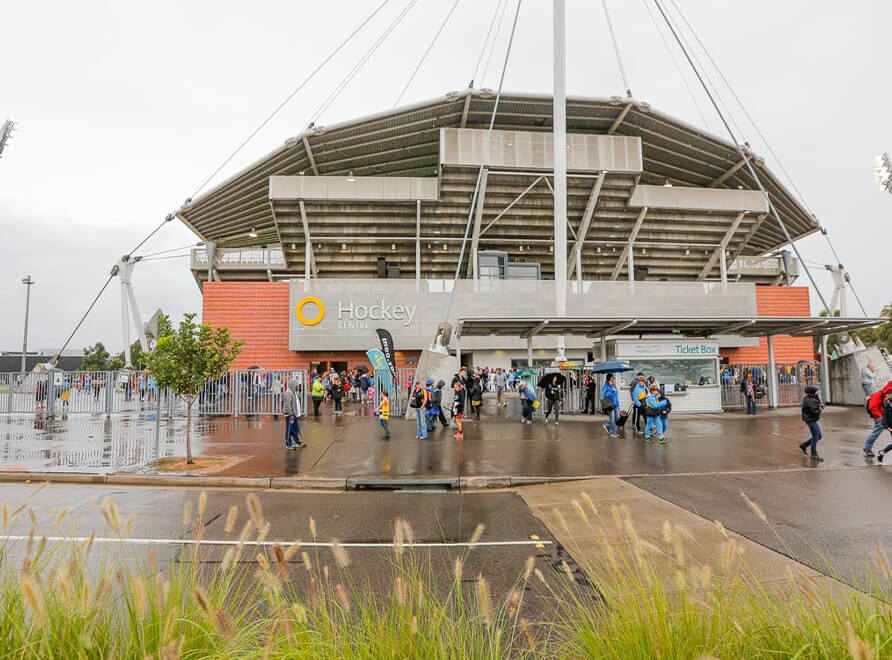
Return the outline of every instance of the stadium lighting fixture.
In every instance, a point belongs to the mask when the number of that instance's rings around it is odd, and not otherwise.
[[[348,176],[347,179],[348,182],[352,183],[356,181],[356,179],[354,176],[353,171],[350,171]]]
[[[394,251],[396,250],[396,245],[397,244],[393,243],[391,245],[391,250]]]
[[[257,238],[258,236],[257,231],[256,233],[256,228],[252,227],[248,235],[251,238]]]
[[[15,123],[11,120],[7,119],[0,126],[0,157],[1,159],[4,150],[10,138],[15,127]]]
[[[671,181],[667,178],[664,184],[664,187],[672,187],[672,185]]]
[[[892,193],[892,165],[888,153],[885,152],[875,157],[874,169],[876,181],[880,192]]]

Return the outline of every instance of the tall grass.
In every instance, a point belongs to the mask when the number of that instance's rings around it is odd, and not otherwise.
[[[152,549],[134,563],[122,546],[97,544],[92,541],[49,543],[37,533],[38,521],[26,502],[13,512],[3,507],[3,537],[14,527],[32,529],[28,543],[0,542],[0,658],[492,658],[517,657],[540,658],[816,658],[892,656],[892,621],[885,594],[890,576],[884,556],[877,554],[875,577],[864,594],[793,569],[781,580],[767,585],[750,569],[735,537],[716,526],[726,540],[716,558],[696,562],[685,549],[698,539],[666,523],[661,539],[643,539],[625,510],[615,507],[605,519],[586,496],[572,508],[601,544],[596,554],[571,547],[571,554],[599,558],[576,569],[566,562],[556,571],[542,570],[546,563],[531,557],[518,570],[516,581],[505,593],[496,593],[484,576],[467,574],[466,563],[472,549],[456,554],[447,574],[412,549],[413,531],[406,521],[396,520],[388,568],[368,582],[351,580],[353,556],[336,540],[329,550],[303,546],[298,542],[259,546],[271,533],[258,499],[250,494],[243,510],[231,509],[223,527],[233,543],[224,549],[184,543],[174,560],[160,561]],[[207,497],[203,494],[183,511],[184,538],[201,541]],[[112,500],[101,503],[109,535],[126,539],[133,521],[121,518]],[[61,530],[66,514],[63,508],[52,521],[52,530]],[[316,541],[316,523],[311,521],[308,538]],[[484,531],[480,525],[470,541],[479,541]],[[538,600],[533,616],[528,599]]]

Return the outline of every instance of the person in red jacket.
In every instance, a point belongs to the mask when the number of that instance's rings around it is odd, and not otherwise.
[[[869,413],[874,422],[874,426],[867,438],[863,450],[865,456],[872,457],[875,455],[872,449],[875,442],[885,428],[884,417],[884,407],[888,393],[892,393],[892,381],[889,381],[885,386],[878,391],[873,393],[868,400],[867,407]]]

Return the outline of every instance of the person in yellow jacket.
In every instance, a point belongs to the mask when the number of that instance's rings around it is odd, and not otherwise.
[[[386,389],[381,391],[381,400],[375,412],[379,417],[379,422],[385,432],[384,439],[386,440],[390,438],[389,423],[388,425],[390,406],[389,398]]]
[[[313,402],[314,417],[318,418],[320,415],[319,408],[325,397],[326,391],[322,380],[318,375],[314,379],[311,390],[311,394]]]

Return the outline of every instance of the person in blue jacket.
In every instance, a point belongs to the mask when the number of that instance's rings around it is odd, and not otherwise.
[[[612,437],[618,437],[618,431],[616,425],[616,417],[619,406],[619,402],[618,393],[613,374],[607,374],[605,378],[605,382],[602,387],[601,394],[602,400],[611,399],[613,408],[603,410],[608,416],[607,422],[603,426],[607,433]]]
[[[630,394],[633,404],[632,413],[632,420],[635,432],[640,434],[642,431],[642,419],[645,415],[644,398],[645,400],[648,391],[645,382],[645,377],[643,373],[639,372],[636,376],[636,378],[632,383],[630,390]]]
[[[659,387],[656,383],[651,386],[649,393],[645,399],[644,408],[646,417],[645,438],[645,442],[653,442],[652,434],[656,430],[660,444],[665,444],[666,440],[662,432],[662,424],[660,420],[661,411],[669,404],[667,399],[660,400],[660,391]]]
[[[441,410],[440,405],[442,396],[436,386],[433,378],[428,378],[426,382],[426,389],[428,393],[428,399],[424,413],[425,415],[428,431],[431,432],[435,430],[435,423],[439,416]]]
[[[519,396],[522,407],[522,415],[521,424],[532,424],[532,419],[534,404],[537,399],[535,389],[531,384],[521,379],[518,388],[519,386]]]

